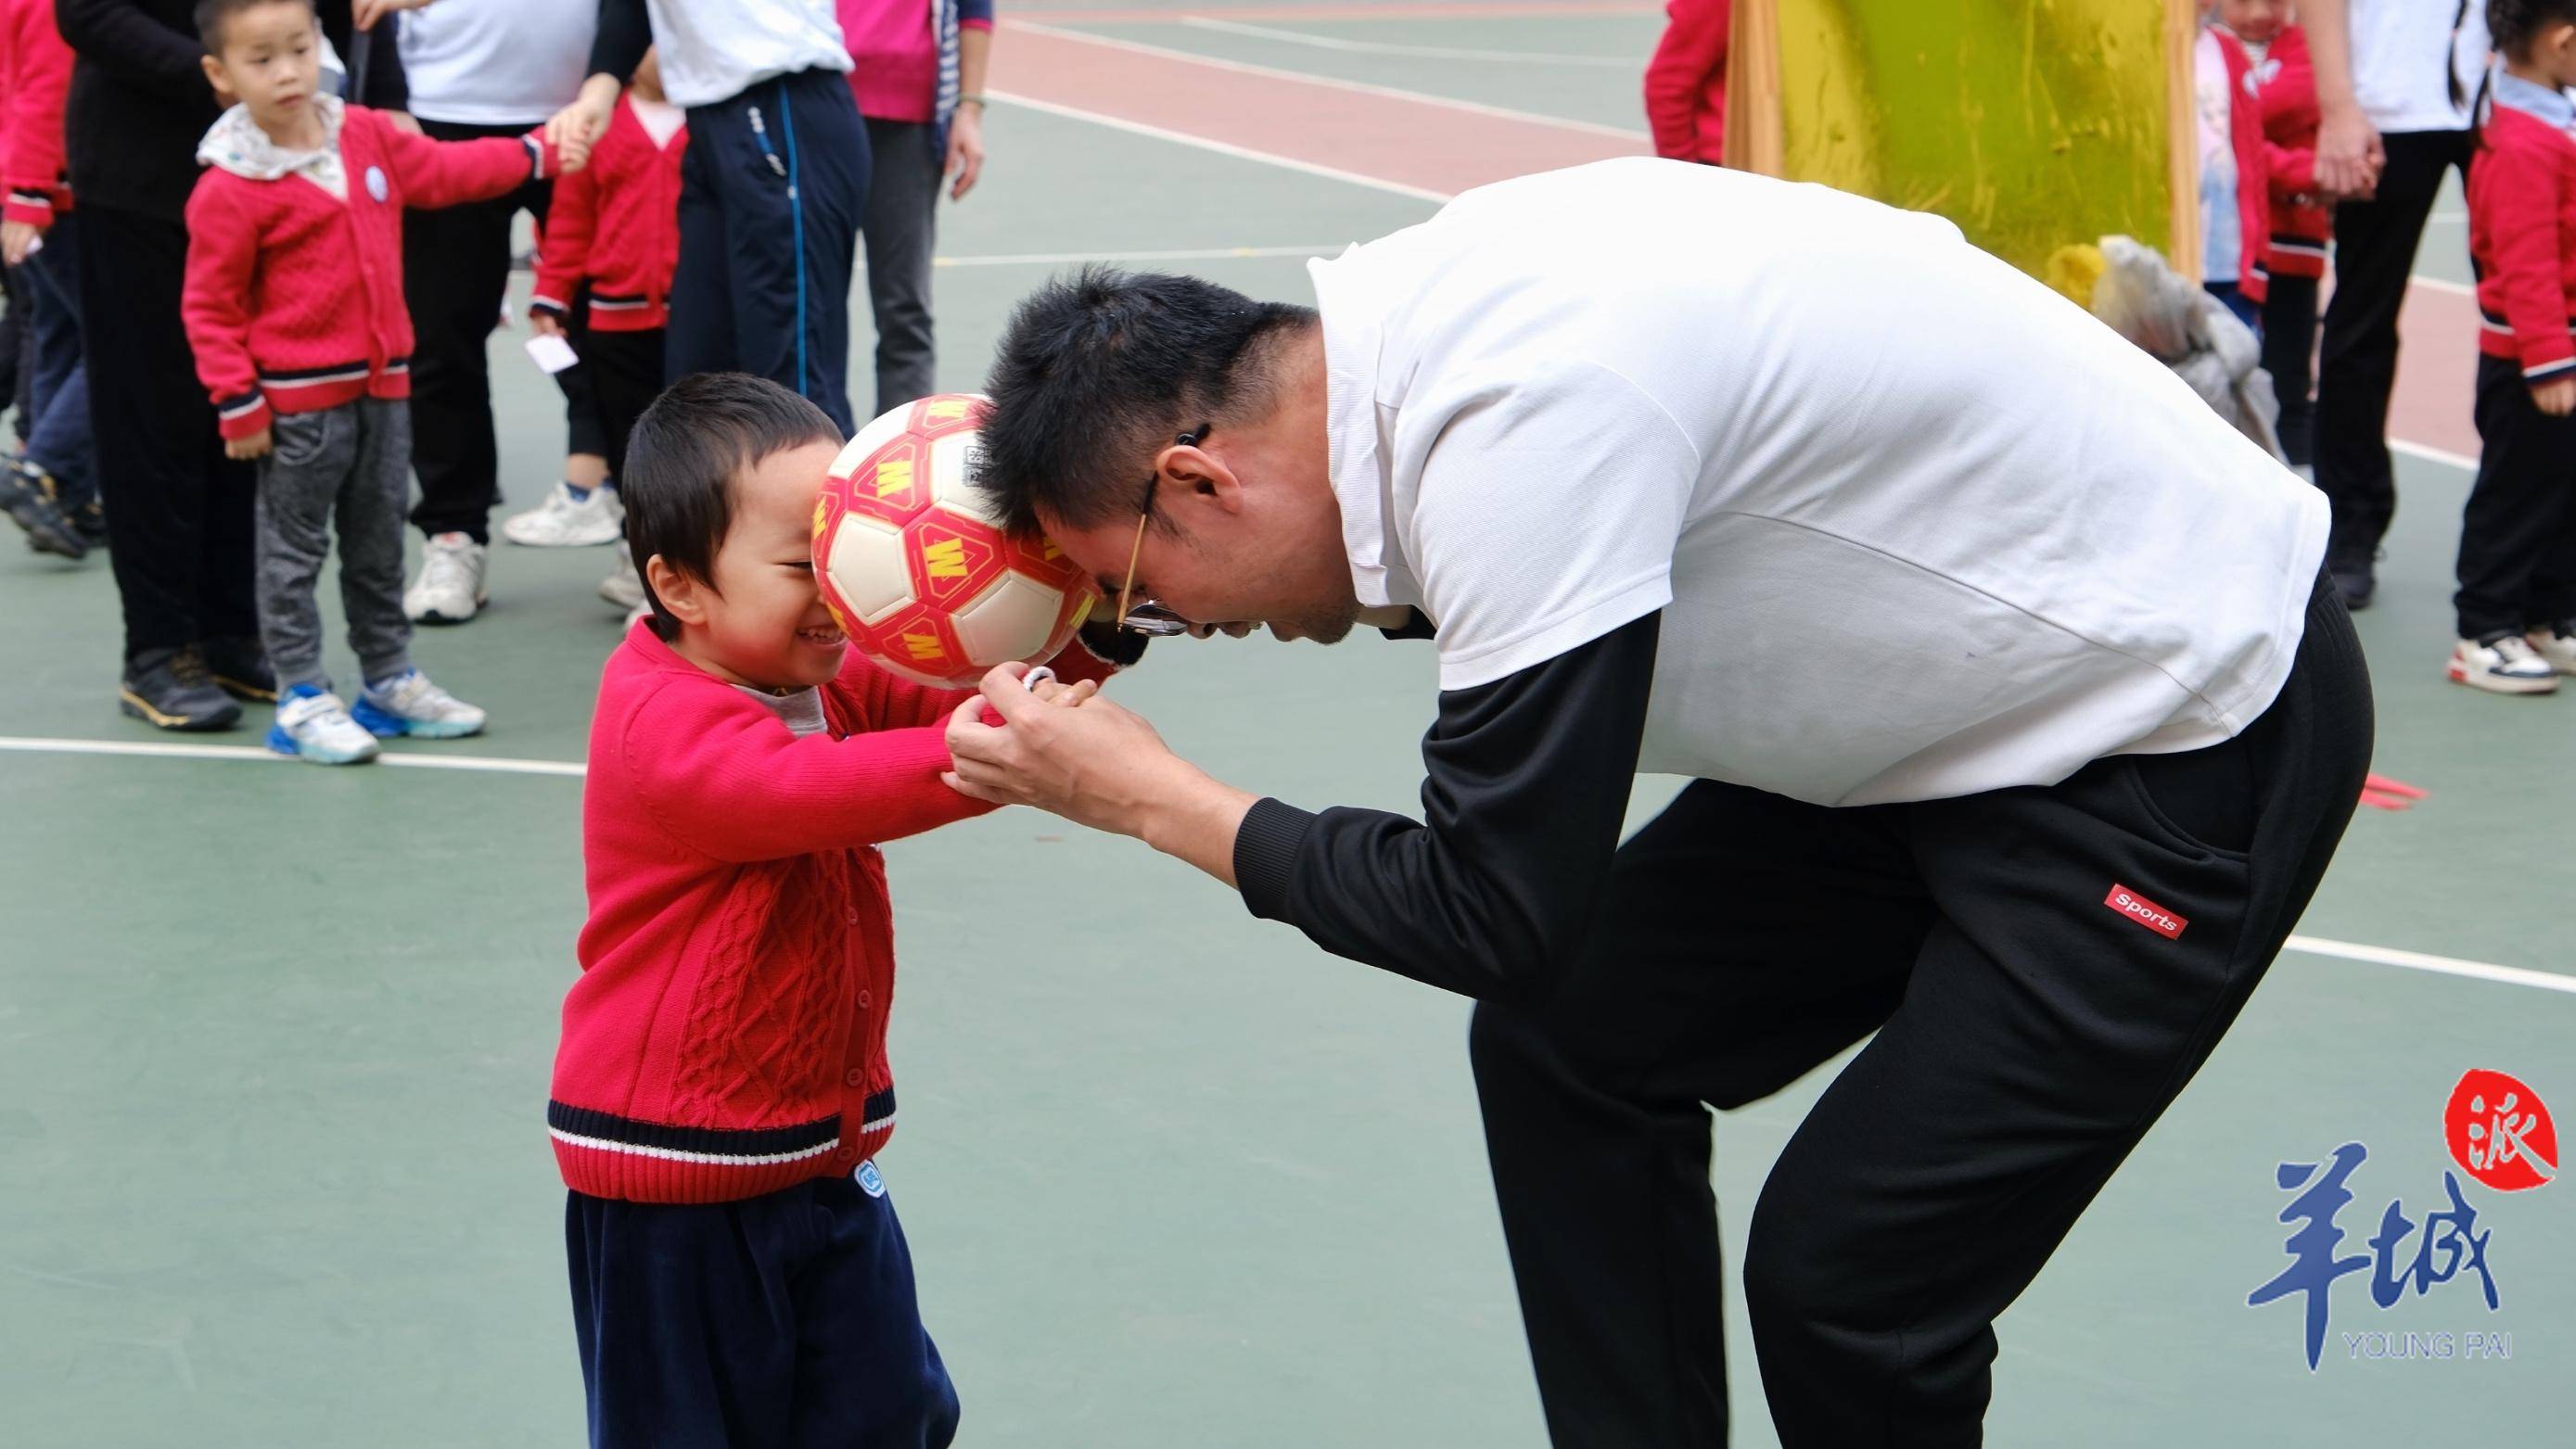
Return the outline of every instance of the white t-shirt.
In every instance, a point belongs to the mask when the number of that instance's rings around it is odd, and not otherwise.
[[[2355,96],[2370,124],[2383,133],[2461,130],[2471,125],[2466,102],[2473,99],[2491,54],[2483,0],[2383,0],[2347,0]],[[2463,104],[2452,103],[2445,65],[2460,83]]]
[[[423,119],[462,124],[509,126],[540,124],[576,97],[583,82],[597,24],[598,0],[444,0],[400,17],[398,38],[413,114]]]
[[[763,81],[816,69],[847,73],[854,65],[844,45],[833,0],[647,0],[666,98],[685,108],[728,101]]]
[[[1641,769],[1737,782],[1814,803],[1865,805],[2055,782],[2105,753],[2185,751],[2227,739],[2266,709],[2289,671],[2324,548],[2325,499],[2215,415],[2180,379],[2079,308],[1966,241],[1951,223],[1830,190],[1682,163],[1629,158],[1508,181],[1463,194],[1429,222],[1310,265],[1328,354],[1331,471],[1360,602],[1419,606],[1436,624],[1442,689],[1473,688],[1555,656],[1654,610],[1664,611]]]

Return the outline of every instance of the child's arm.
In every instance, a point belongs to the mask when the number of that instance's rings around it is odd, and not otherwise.
[[[2312,148],[2298,148],[2275,145],[2267,139],[2263,146],[2272,197],[2278,200],[2289,200],[2313,195],[2317,189],[2314,169],[2315,153]]]
[[[538,134],[442,142],[411,134],[379,119],[377,123],[385,155],[408,207],[437,208],[503,196],[532,179],[542,179],[556,172],[556,150]]]
[[[591,762],[593,771],[619,769],[655,821],[680,845],[718,860],[748,862],[886,842],[982,813],[992,807],[954,792],[939,777],[951,766],[942,728],[924,727],[876,730],[836,739],[825,733],[797,738],[763,708],[730,693],[674,681],[630,719],[614,760]]]
[[[568,323],[570,306],[587,271],[588,259],[595,232],[599,174],[596,167],[587,167],[559,178],[539,238],[539,252],[530,311],[551,313],[559,324]]]
[[[251,320],[246,306],[256,265],[258,236],[255,222],[236,202],[229,188],[217,183],[221,173],[209,172],[192,193],[186,212],[189,236],[180,312],[201,382],[207,389],[218,413],[219,431],[228,443],[263,436],[271,425],[272,413],[262,394],[246,340]]]
[[[1644,74],[1644,103],[1657,156],[1690,160],[1697,149],[1696,109],[1709,74],[1724,67],[1729,39],[1729,5],[1723,0],[1669,0],[1670,21]]]
[[[17,6],[9,14],[10,39],[5,164],[0,164],[0,180],[10,191],[1,212],[7,221],[21,222],[41,232],[55,220],[50,193],[61,184],[64,168],[64,113],[74,56],[42,7]]]
[[[2571,341],[2559,243],[2560,183],[2558,158],[2530,145],[2510,144],[2488,149],[2476,158],[2471,190],[2472,206],[2483,214],[2503,292],[2506,318],[2517,344],[2526,382],[2536,390],[2576,375],[2576,342]]]

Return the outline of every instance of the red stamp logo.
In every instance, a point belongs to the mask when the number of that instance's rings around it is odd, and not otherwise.
[[[2497,1191],[2512,1192],[2533,1189],[2556,1177],[2558,1150],[2551,1114],[2535,1092],[2513,1076],[2481,1068],[2467,1072],[2456,1085],[2444,1112],[2445,1137],[2452,1157],[2479,1182]]]
[[[2115,883],[2104,903],[2108,907],[2169,939],[2178,938],[2189,922],[2137,894],[2126,887]]]

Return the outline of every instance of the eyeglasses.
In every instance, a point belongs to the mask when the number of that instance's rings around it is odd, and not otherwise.
[[[1116,624],[1119,629],[1149,637],[1169,637],[1189,632],[1191,623],[1151,598],[1130,603],[1143,539],[1149,523],[1160,478],[1159,468],[1148,478],[1125,579],[1119,594]],[[1212,430],[1213,422],[1204,422],[1195,429],[1177,434],[1176,446],[1197,447]]]

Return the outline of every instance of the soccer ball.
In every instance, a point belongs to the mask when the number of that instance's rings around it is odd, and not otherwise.
[[[967,688],[997,664],[1017,660],[1038,665],[1058,654],[1087,617],[1095,596],[1082,574],[1049,539],[1017,540],[1006,535],[974,481],[980,469],[978,429],[990,402],[973,394],[930,396],[892,410],[863,427],[832,463],[813,517],[812,552],[822,598],[855,649],[898,677],[935,687]]]

